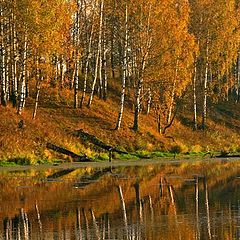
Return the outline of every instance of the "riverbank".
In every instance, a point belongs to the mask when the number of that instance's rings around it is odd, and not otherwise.
[[[60,154],[46,148],[48,142],[67,149],[81,156],[85,155],[94,160],[108,161],[108,152],[101,149],[89,142],[79,138],[74,135],[75,131],[81,129],[90,134],[95,136],[106,144],[116,147],[121,150],[130,153],[125,156],[120,156],[116,154],[115,158],[125,159],[150,157],[172,157],[175,153],[185,154],[202,155],[207,152],[231,152],[235,153],[240,151],[240,143],[238,126],[240,126],[240,111],[234,104],[228,103],[224,105],[219,104],[217,108],[213,111],[209,112],[208,127],[206,131],[198,130],[193,132],[191,121],[192,116],[190,111],[185,108],[179,112],[171,127],[167,131],[164,135],[158,133],[156,119],[153,111],[148,115],[142,112],[140,116],[140,130],[136,132],[132,130],[133,118],[133,111],[131,106],[126,105],[124,112],[122,126],[118,131],[114,130],[118,113],[118,99],[114,98],[110,98],[106,101],[95,99],[92,108],[72,109],[71,93],[67,91],[59,92],[53,92],[53,90],[44,89],[39,104],[38,114],[36,119],[32,120],[33,103],[34,101],[31,96],[27,99],[26,108],[21,116],[16,114],[16,110],[10,106],[6,107],[0,106],[0,160],[7,162],[11,162],[30,165],[48,163],[52,163],[59,160],[67,162],[73,161],[71,157]],[[229,109],[227,115],[225,109]]]
[[[35,170],[39,171],[43,170],[64,170],[68,169],[89,168],[87,167],[94,168],[98,168],[121,167],[139,166],[156,165],[175,165],[187,163],[185,164],[208,163],[217,163],[236,162],[240,162],[240,158],[205,158],[199,157],[191,158],[187,157],[183,158],[159,158],[151,159],[129,160],[124,161],[120,160],[115,160],[112,162],[103,161],[101,162],[94,162],[84,163],[76,162],[68,163],[50,164],[34,165],[30,165],[20,166],[20,165],[0,167],[0,172],[5,172],[26,171]]]

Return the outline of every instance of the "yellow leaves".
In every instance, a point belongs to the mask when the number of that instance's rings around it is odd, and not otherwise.
[[[67,41],[69,34],[70,25],[72,20],[71,10],[72,10],[74,5],[72,1],[56,0],[47,1],[43,0],[19,0],[16,7],[17,13],[17,18],[19,29],[19,31],[22,31],[22,24],[26,25],[29,37],[29,42],[32,47],[40,54],[56,52],[61,50],[63,43]],[[64,30],[64,36],[62,33]]]

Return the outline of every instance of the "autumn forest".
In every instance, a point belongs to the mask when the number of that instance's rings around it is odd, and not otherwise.
[[[174,144],[180,133],[176,133],[178,128],[192,133],[185,138],[192,138],[198,134],[204,137],[209,128],[208,117],[221,106],[221,111],[229,116],[228,112],[239,108],[240,92],[240,2],[236,0],[137,0],[1,0],[0,7],[0,98],[1,132],[5,132],[0,138],[1,147],[5,152],[0,156],[6,156],[10,149],[14,154],[21,152],[19,149],[12,151],[11,145],[18,144],[18,148],[24,147],[34,148],[35,155],[39,154],[46,139],[59,143],[73,150],[79,147],[72,144],[73,138],[67,130],[60,136],[66,125],[72,129],[84,128],[98,137],[126,149],[127,142],[135,142],[152,150],[155,141],[160,142],[158,147],[164,148],[165,140]],[[63,127],[52,134],[48,132],[55,127],[48,125],[52,120]],[[23,128],[27,124],[25,133],[17,132],[7,127]],[[143,144],[140,139],[141,132],[149,138]],[[55,109],[47,116],[47,108],[52,109],[57,105],[59,110]],[[71,115],[74,120],[70,124],[65,119]],[[66,115],[66,118],[57,116],[57,112]],[[13,136],[6,141],[9,130]],[[45,132],[41,136],[41,124]],[[126,137],[125,144],[120,141]],[[91,121],[98,119],[97,124]],[[194,142],[189,144],[202,145]],[[28,140],[19,142],[23,138]],[[111,128],[111,138],[109,133]],[[211,138],[216,139],[215,135]]]

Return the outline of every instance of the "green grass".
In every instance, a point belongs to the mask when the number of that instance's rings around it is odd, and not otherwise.
[[[116,154],[116,159],[123,160],[137,160],[140,158],[134,154],[127,153],[129,154]]]
[[[0,162],[0,167],[14,166],[18,166],[18,164],[14,162],[10,162],[5,160],[1,161]]]

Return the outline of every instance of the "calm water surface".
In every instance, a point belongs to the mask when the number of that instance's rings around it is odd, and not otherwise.
[[[10,240],[15,239],[38,239],[42,240],[61,239],[155,239],[184,240],[193,239],[240,240],[240,161],[228,162],[212,162],[181,163],[132,167],[92,168],[67,169],[55,170],[51,169],[42,171],[32,170],[26,171],[0,172],[0,239]]]

